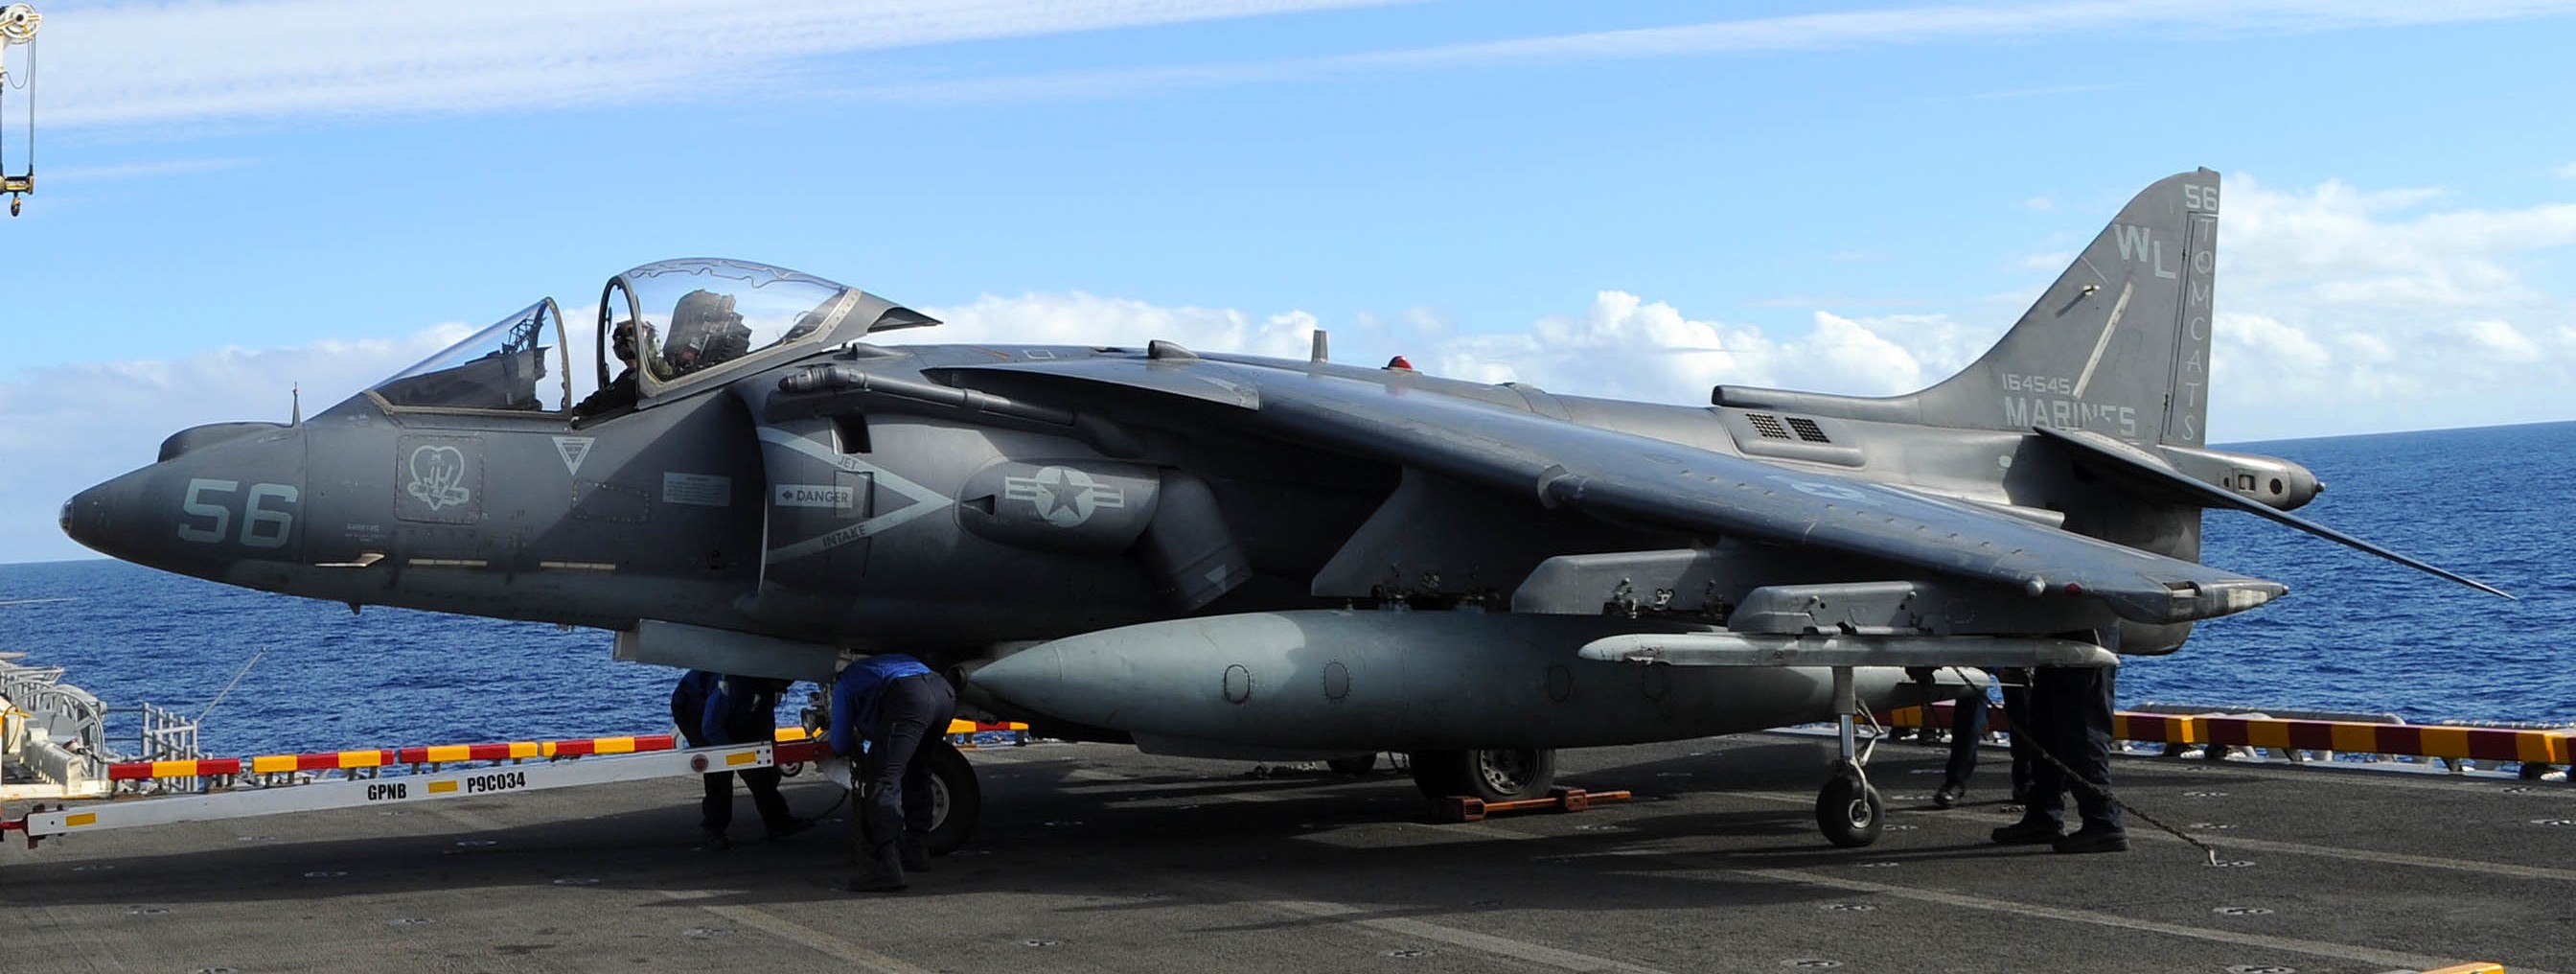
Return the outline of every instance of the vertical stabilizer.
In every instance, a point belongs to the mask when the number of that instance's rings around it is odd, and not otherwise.
[[[2218,173],[2205,168],[2162,179],[2134,197],[1992,349],[1964,371],[1919,393],[1883,399],[1861,399],[1720,386],[1714,401],[1727,406],[1767,406],[1824,414],[1969,428],[2024,430],[2041,426],[2094,431],[2136,444],[2201,445],[2205,440],[2214,257],[2220,190]]]

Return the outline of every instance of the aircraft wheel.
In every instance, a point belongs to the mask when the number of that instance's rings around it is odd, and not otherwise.
[[[944,855],[963,847],[971,838],[980,815],[981,801],[980,787],[971,764],[958,749],[943,740],[926,741],[916,759],[927,762],[931,786],[932,827],[925,837],[925,845],[932,855]]]
[[[1409,753],[1408,760],[1411,774],[1418,789],[1425,797],[1435,800],[1464,793],[1465,789],[1463,769],[1465,751],[1425,751]]]
[[[1349,777],[1365,777],[1375,768],[1378,755],[1373,752],[1369,754],[1328,760],[1327,765],[1333,772]]]
[[[1849,773],[1837,773],[1824,784],[1816,803],[1816,818],[1827,840],[1838,847],[1853,848],[1868,846],[1879,838],[1883,825],[1883,802],[1878,792],[1859,777]]]
[[[1492,802],[1544,796],[1553,784],[1555,769],[1555,752],[1551,749],[1489,749],[1481,750],[1417,752],[1410,757],[1416,783],[1426,796],[1436,799],[1459,795]]]

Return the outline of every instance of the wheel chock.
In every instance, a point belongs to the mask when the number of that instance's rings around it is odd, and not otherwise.
[[[1628,790],[1590,792],[1576,788],[1559,787],[1551,789],[1547,797],[1488,802],[1472,796],[1449,796],[1440,801],[1442,821],[1454,823],[1477,822],[1492,814],[1538,810],[1547,810],[1566,813],[1584,811],[1594,803],[1626,801],[1632,796]]]

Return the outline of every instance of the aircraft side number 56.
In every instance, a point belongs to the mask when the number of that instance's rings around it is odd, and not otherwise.
[[[240,490],[238,481],[204,478],[191,479],[180,506],[183,516],[176,529],[179,538],[197,543],[216,543],[225,539],[232,522],[232,511],[225,496]],[[251,485],[244,498],[238,543],[251,548],[282,548],[287,542],[293,523],[293,511],[269,509],[269,500],[293,505],[301,496],[298,488],[285,484],[259,483]]]

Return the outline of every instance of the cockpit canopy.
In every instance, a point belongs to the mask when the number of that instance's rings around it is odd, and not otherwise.
[[[648,396],[707,372],[737,372],[741,363],[780,359],[796,353],[788,350],[824,341],[856,314],[865,331],[933,322],[849,287],[803,273],[755,263],[720,259],[684,259],[647,264],[612,278],[602,295],[601,336],[614,347],[628,322],[634,323],[640,392]]]
[[[561,311],[549,297],[371,387],[369,397],[392,409],[603,413],[718,374],[739,374],[804,352],[843,332],[854,338],[874,331],[933,324],[937,321],[845,285],[787,269],[726,259],[684,259],[645,264],[611,278],[603,292],[595,331],[582,340],[596,364],[596,382],[579,382],[583,390],[603,390],[574,406],[575,384]]]
[[[490,326],[377,384],[370,391],[387,406],[399,408],[561,411],[570,401],[569,375],[561,367],[561,354],[552,355],[557,361],[550,369],[549,354],[562,345],[561,312],[549,297]],[[540,381],[551,374],[557,377],[551,388],[541,387]]]

